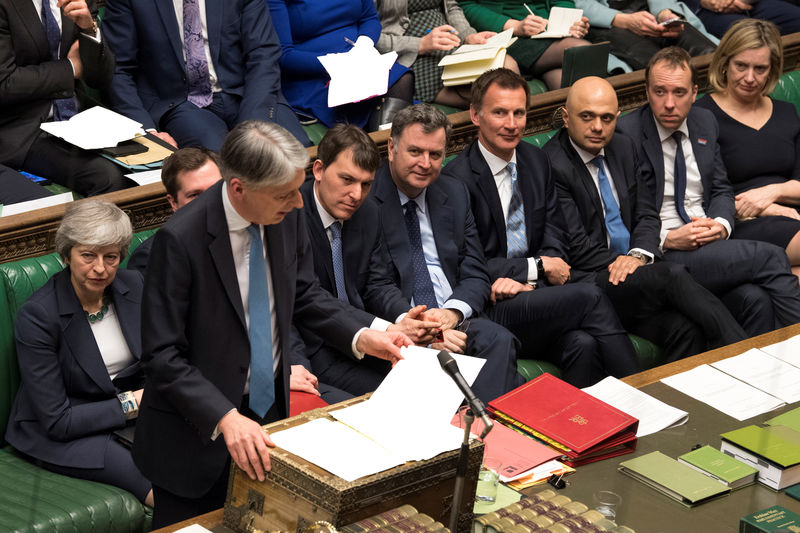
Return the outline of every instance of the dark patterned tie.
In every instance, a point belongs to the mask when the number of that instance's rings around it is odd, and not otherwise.
[[[186,58],[186,67],[188,87],[188,101],[201,108],[208,106],[212,100],[208,63],[205,54],[200,11],[198,0],[183,0],[183,21],[184,47]]]
[[[528,249],[526,232],[524,207],[515,163],[509,161],[508,166],[511,177],[512,196],[510,201],[506,223],[507,243],[507,258],[516,258],[525,257]]]
[[[683,133],[680,131],[676,131],[671,135],[676,144],[676,150],[674,166],[674,200],[677,211],[684,223],[688,223],[692,221],[685,210],[685,194],[687,177],[686,170],[685,158],[682,146],[682,137]]]
[[[344,302],[349,302],[346,289],[344,274],[342,246],[342,238],[341,234],[342,230],[341,223],[336,221],[328,227],[331,234],[331,246],[332,260],[337,296],[338,299]]]
[[[261,229],[259,225],[251,224],[247,229],[251,236],[249,263],[249,286],[248,297],[249,335],[251,355],[250,369],[249,408],[262,419],[274,402],[275,395],[274,384],[272,329],[268,288]]]
[[[610,181],[605,171],[602,155],[599,155],[590,161],[598,168],[598,182],[602,200],[605,210],[605,221],[606,227],[610,240],[610,247],[612,251],[619,255],[625,255],[629,250],[630,234],[622,219],[619,207],[614,197],[611,187]]]
[[[419,222],[416,212],[417,204],[415,201],[411,200],[405,204],[405,222],[411,247],[412,263],[414,278],[414,287],[413,296],[415,305],[425,305],[429,308],[438,308],[433,287],[423,251]]]
[[[61,35],[59,28],[49,4],[49,0],[42,0],[42,23],[46,34],[51,58],[54,62],[59,59],[59,50]],[[55,121],[67,120],[77,113],[77,109],[74,99],[70,98],[57,99],[53,100],[53,117]]]

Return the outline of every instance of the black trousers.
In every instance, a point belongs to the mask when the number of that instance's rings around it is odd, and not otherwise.
[[[590,42],[610,41],[611,53],[628,63],[635,70],[645,68],[650,58],[661,48],[674,45],[684,49],[693,57],[713,52],[716,47],[709,39],[693,26],[685,21],[683,32],[676,38],[669,39],[656,37],[642,36],[621,28],[601,28],[591,27],[587,37]]]

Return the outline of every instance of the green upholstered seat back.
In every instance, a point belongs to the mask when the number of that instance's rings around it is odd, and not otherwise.
[[[799,114],[800,112],[800,71],[792,71],[783,74],[779,79],[778,83],[771,95],[773,98],[786,101],[794,104]]]
[[[16,353],[14,330],[17,313],[26,300],[53,275],[63,269],[65,265],[57,254],[52,254],[0,264],[0,282],[2,283],[3,297],[0,301],[0,445],[5,443],[4,436],[10,410],[19,386],[19,376]],[[129,250],[133,250],[156,230],[148,230],[134,234]]]

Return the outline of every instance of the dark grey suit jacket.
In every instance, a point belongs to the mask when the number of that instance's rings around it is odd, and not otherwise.
[[[70,281],[70,269],[66,268],[52,277],[45,285],[33,294],[20,310],[16,325],[17,352],[22,382],[11,411],[6,440],[17,449],[37,459],[59,465],[80,468],[103,468],[105,451],[113,430],[124,427],[126,422],[117,395],[120,391],[142,388],[142,378],[139,360],[141,355],[140,312],[142,278],[140,273],[119,269],[111,286],[114,306],[124,337],[136,361],[111,380],[83,309]]]

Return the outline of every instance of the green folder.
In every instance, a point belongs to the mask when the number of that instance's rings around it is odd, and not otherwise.
[[[733,490],[754,483],[758,470],[710,446],[704,446],[698,449],[679,456],[678,461],[696,469],[702,473],[727,485]]]
[[[655,451],[648,454],[625,461],[620,464],[618,469],[625,474],[630,476],[686,506],[691,507],[718,497],[730,492],[730,488],[724,484],[709,477],[686,465],[659,452]]]
[[[764,424],[772,426],[780,425],[788,427],[796,431],[800,432],[800,407],[799,407],[766,421]]]

